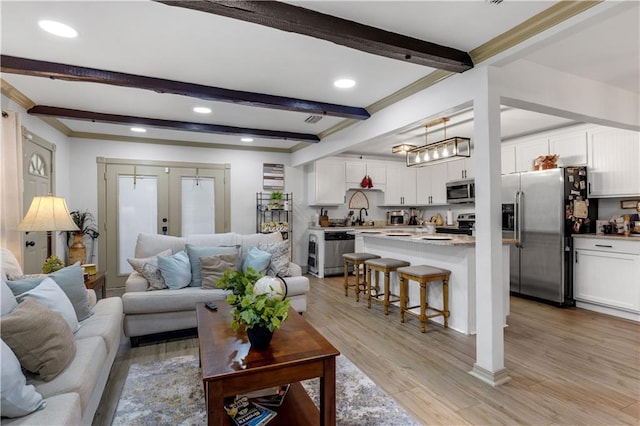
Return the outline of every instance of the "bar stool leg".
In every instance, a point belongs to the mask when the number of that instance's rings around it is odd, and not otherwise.
[[[426,332],[426,326],[427,316],[426,318],[427,295],[426,282],[420,282],[420,312],[421,332],[424,333]]]
[[[447,276],[443,278],[443,305],[444,323],[444,327],[448,327],[448,319],[450,314],[449,310],[448,301],[448,276]]]
[[[371,289],[372,291],[371,284],[371,275],[372,273],[371,268],[369,265],[365,264],[366,274],[366,281],[367,301],[367,305],[370,310],[371,306]],[[377,271],[376,273],[375,272],[377,278]]]
[[[348,296],[348,262],[345,258],[344,263],[344,288],[345,296]]]
[[[389,281],[390,277],[390,273],[387,269],[384,273],[384,314],[388,316],[389,302],[390,288]]]
[[[401,323],[405,323],[405,310],[407,306],[407,295],[406,297],[407,289],[407,282],[405,277],[401,275],[400,278],[400,319]]]
[[[360,284],[360,266],[358,262],[355,262],[354,267],[355,271],[356,283],[355,287],[356,297],[356,302],[359,302]]]

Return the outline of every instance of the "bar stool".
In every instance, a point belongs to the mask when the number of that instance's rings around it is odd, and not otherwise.
[[[390,292],[390,273],[395,272],[398,268],[408,266],[411,264],[405,261],[391,258],[379,258],[377,259],[370,259],[365,261],[366,278],[367,288],[367,294],[368,308],[371,308],[371,303],[372,299],[383,302],[384,306],[384,314],[388,316],[388,310],[390,303],[400,300],[398,295],[392,294]],[[381,271],[384,275],[384,288],[381,301],[379,287],[379,278]],[[372,297],[372,281],[371,276],[372,270],[375,274],[375,295]],[[390,300],[390,296],[394,296],[395,300]]]
[[[366,281],[360,281],[360,265],[363,265],[366,260],[381,258],[380,256],[369,253],[362,252],[360,253],[347,253],[343,254],[344,266],[344,284],[345,296],[348,296],[348,287],[354,287],[355,291],[356,301],[359,301],[359,293],[366,291]],[[355,273],[355,284],[349,284],[348,277],[349,267],[350,263],[354,265]]]
[[[444,316],[444,327],[448,327],[448,318],[450,314],[448,307],[448,283],[450,275],[450,271],[425,265],[420,265],[416,266],[402,267],[397,270],[400,277],[400,315],[401,323],[405,323],[405,313],[418,317],[421,323],[421,329],[422,333],[426,333],[426,325],[427,319],[440,316]],[[441,311],[428,305],[427,284],[438,281],[442,281],[443,285],[443,307]],[[408,290],[408,284],[409,280],[415,281],[420,284],[420,304],[413,306],[407,306],[409,301]],[[409,310],[418,307],[421,313],[417,314]],[[436,312],[427,316],[427,310]]]

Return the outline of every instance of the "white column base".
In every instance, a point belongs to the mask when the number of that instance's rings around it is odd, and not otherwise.
[[[489,371],[484,368],[474,364],[473,369],[468,373],[486,383],[494,387],[504,384],[511,380],[511,377],[509,376],[506,368],[493,372]]]

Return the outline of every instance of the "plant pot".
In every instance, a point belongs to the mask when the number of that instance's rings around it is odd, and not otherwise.
[[[255,326],[246,330],[248,339],[253,349],[260,350],[268,348],[270,344],[273,334],[267,327]]]
[[[84,234],[80,233],[73,234],[73,240],[72,244],[69,249],[69,264],[72,265],[78,261],[82,264],[86,263],[86,248],[83,241]]]

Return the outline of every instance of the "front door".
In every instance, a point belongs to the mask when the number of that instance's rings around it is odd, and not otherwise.
[[[114,164],[104,163],[105,190],[99,201],[99,213],[104,212],[104,222],[101,216],[102,227],[100,242],[100,265],[105,265],[108,272],[107,287],[116,294],[120,294],[127,277],[132,270],[126,259],[134,257],[137,238],[140,233],[160,234],[178,236],[202,233],[229,232],[230,228],[229,207],[229,191],[228,166],[212,164],[170,163],[170,165],[145,163],[141,164],[123,164],[121,159]],[[103,247],[107,256],[103,258]]]
[[[23,201],[24,215],[28,211],[34,196],[45,196],[52,192],[52,183],[53,145],[32,134],[27,130],[23,128],[23,170],[24,188]],[[46,232],[25,232],[23,256],[24,262],[24,274],[42,273],[42,266],[47,257],[47,249],[49,243],[52,248],[52,253],[55,253],[56,234],[48,236]]]

